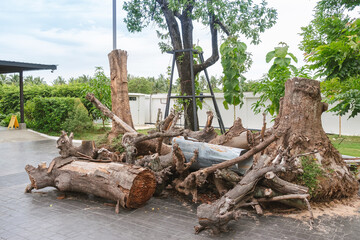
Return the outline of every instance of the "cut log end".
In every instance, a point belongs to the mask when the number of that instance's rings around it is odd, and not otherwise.
[[[139,173],[135,179],[134,178],[132,189],[131,187],[130,192],[126,202],[126,206],[129,208],[137,208],[145,204],[153,195],[155,191],[156,187],[156,180],[153,173],[149,170],[145,170],[140,173]]]

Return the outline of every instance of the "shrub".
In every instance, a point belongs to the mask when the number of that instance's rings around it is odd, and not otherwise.
[[[33,103],[27,103],[27,115],[30,121],[33,128],[44,132],[58,132],[62,130],[62,126],[68,128],[67,130],[72,129],[76,129],[76,125],[79,125],[83,127],[88,127],[92,124],[87,112],[84,106],[78,98],[60,97],[51,97],[49,98],[38,98],[32,99]]]
[[[91,118],[88,114],[88,112],[84,105],[83,105],[79,99],[75,99],[74,103],[74,107],[72,111],[68,113],[68,117],[62,125],[61,128],[67,132],[80,132],[84,130],[89,129],[93,127],[92,119]]]
[[[83,104],[84,104],[88,110],[92,105],[89,101],[85,100],[84,90],[87,84],[81,83],[72,83],[74,84],[62,85],[51,86],[45,85],[24,85],[24,103],[37,97],[44,97],[42,98],[51,97],[73,97],[80,98]],[[12,112],[16,112],[20,111],[19,86],[15,85],[0,85],[0,113],[4,114],[8,114]]]

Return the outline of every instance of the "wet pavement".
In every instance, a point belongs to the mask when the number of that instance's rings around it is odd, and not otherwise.
[[[183,202],[175,198],[159,198],[153,197],[144,207],[134,210],[122,209],[119,214],[114,213],[114,203],[93,196],[71,193],[62,193],[53,188],[47,188],[35,191],[29,194],[24,194],[24,188],[30,183],[24,168],[26,164],[36,165],[42,162],[49,164],[52,159],[57,156],[56,141],[26,130],[9,130],[0,127],[0,239],[99,239],[103,240],[112,239],[232,239],[360,239],[360,219],[356,217],[325,217],[315,220],[314,229],[310,228],[306,222],[283,217],[269,216],[257,217],[259,216],[245,217],[230,223],[231,231],[214,237],[207,230],[195,236],[193,227],[197,224],[196,211],[196,205]]]

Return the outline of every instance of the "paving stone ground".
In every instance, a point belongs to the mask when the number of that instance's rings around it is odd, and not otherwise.
[[[197,224],[196,211],[196,205],[183,203],[175,198],[152,198],[144,207],[134,210],[121,210],[120,214],[115,214],[112,202],[92,196],[72,193],[67,193],[66,198],[61,199],[64,194],[53,188],[47,188],[25,195],[24,190],[29,181],[24,168],[26,164],[36,165],[42,162],[49,162],[58,155],[55,141],[37,136],[31,137],[28,131],[26,139],[21,139],[21,130],[15,130],[18,137],[8,137],[13,133],[0,127],[0,239],[97,239],[101,240],[114,239],[242,239],[340,239],[360,239],[360,219],[356,217],[341,217],[335,218],[323,217],[315,221],[314,228],[310,228],[306,222],[282,217],[270,216],[259,217],[257,216],[240,218],[240,220],[231,222],[230,226],[232,230],[219,236],[213,236],[207,231],[195,236],[193,227]]]

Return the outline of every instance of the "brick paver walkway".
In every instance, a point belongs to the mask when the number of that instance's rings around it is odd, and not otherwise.
[[[173,198],[152,198],[144,207],[134,210],[123,210],[116,215],[111,202],[91,196],[79,194],[67,194],[66,198],[62,199],[63,194],[52,188],[48,188],[28,194],[24,193],[25,186],[30,182],[24,169],[26,164],[36,165],[44,160],[48,164],[54,157],[58,155],[54,140],[48,140],[44,138],[29,138],[25,141],[16,141],[8,142],[4,140],[4,129],[0,129],[0,239],[97,239],[101,240],[116,239],[220,239],[354,239],[360,239],[360,219],[355,217],[337,218],[324,217],[315,221],[314,229],[311,230],[306,222],[287,218],[271,216],[257,217],[245,217],[229,225],[233,230],[215,237],[205,231],[198,235],[194,235],[193,226],[197,224],[196,211],[196,206],[192,204],[186,204]]]

